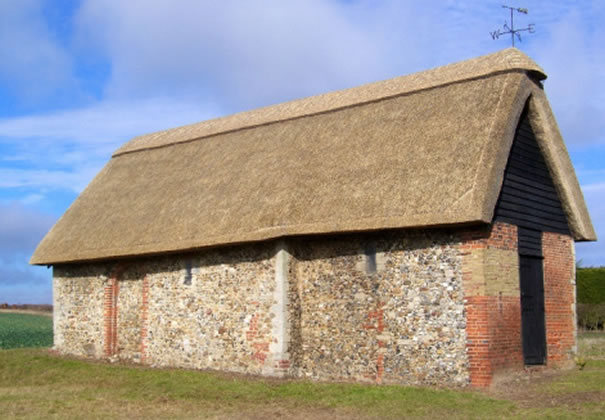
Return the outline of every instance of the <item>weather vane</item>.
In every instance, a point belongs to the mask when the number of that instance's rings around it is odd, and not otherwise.
[[[499,29],[490,33],[493,40],[497,39],[502,35],[506,35],[510,33],[513,47],[515,46],[515,35],[521,42],[521,36],[519,32],[526,31],[530,33],[534,33],[534,24],[529,24],[528,27],[520,29],[515,29],[513,15],[514,17],[514,11],[524,14],[528,14],[528,8],[517,8],[504,5],[502,7],[510,10],[510,28],[505,20],[503,27],[503,32]]]

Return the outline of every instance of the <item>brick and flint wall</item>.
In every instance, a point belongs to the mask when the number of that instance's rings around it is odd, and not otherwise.
[[[144,260],[55,267],[54,288],[57,328],[55,346],[59,351],[69,354],[126,359],[155,366],[169,366],[193,368],[208,368],[256,374],[274,374],[276,364],[280,369],[283,364],[269,351],[276,338],[274,327],[276,315],[274,308],[276,286],[275,245],[230,248],[226,250]]]
[[[93,357],[123,358],[153,366],[208,368],[245,373],[379,383],[487,386],[497,372],[524,367],[521,347],[518,261],[515,226],[497,222],[493,227],[461,231],[439,229],[295,239],[265,242],[186,254],[128,261],[57,266],[54,273],[55,327],[55,348],[63,353]],[[575,345],[573,262],[573,243],[567,235],[544,234],[544,254],[548,363],[569,360]]]
[[[301,240],[291,250],[293,256],[291,289],[297,304],[291,305],[291,318],[296,320],[296,335],[292,352],[294,372],[297,376],[328,380],[348,380],[387,383],[465,385],[469,380],[462,281],[462,260],[455,235],[442,231],[407,231],[378,236],[364,236]]]

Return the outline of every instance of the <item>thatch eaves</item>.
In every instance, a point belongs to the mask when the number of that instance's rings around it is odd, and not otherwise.
[[[32,264],[52,264],[162,253],[262,240],[286,236],[491,222],[517,122],[528,100],[531,123],[548,164],[575,239],[592,240],[596,239],[574,171],[539,81],[547,76],[530,58],[514,48],[502,52],[416,74],[138,137],[123,145],[41,242],[31,260]]]

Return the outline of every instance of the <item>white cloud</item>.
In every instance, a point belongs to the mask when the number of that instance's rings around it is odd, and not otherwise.
[[[533,53],[536,60],[546,71],[549,77],[545,84],[547,93],[564,136],[569,146],[585,146],[592,143],[605,143],[605,121],[602,117],[605,113],[605,89],[602,81],[605,76],[605,31],[601,23],[595,24],[595,17],[602,17],[605,10],[604,2],[584,2],[570,8],[547,23],[543,29],[547,31],[540,44],[534,44]]]
[[[182,2],[177,8],[173,1],[135,1],[121,2],[105,0],[101,1],[85,1],[78,17],[80,36],[103,48],[112,62],[112,77],[106,91],[110,97],[145,96],[150,92],[189,95],[196,98],[211,96],[233,108],[239,108],[268,103],[354,83],[374,73],[385,65],[372,39],[363,29],[355,27],[344,12],[346,8],[336,2],[318,0],[246,2],[229,0],[218,2]]]
[[[82,173],[61,171],[57,170],[14,169],[4,168],[0,168],[0,188],[36,188],[67,189],[77,192],[81,191],[86,184],[85,178]]]
[[[0,119],[0,142],[7,139],[18,139],[47,142],[65,141],[69,140],[80,144],[93,143],[115,146],[130,139],[131,137],[149,132],[208,119],[217,113],[211,106],[205,106],[172,98],[157,98],[131,101],[105,101],[86,107],[57,111],[50,113],[5,119]]]
[[[103,102],[96,105],[78,109],[57,111],[58,112],[0,120],[0,146],[11,151],[0,158],[0,162],[4,161],[4,165],[0,167],[0,188],[60,189],[81,192],[108,160],[112,152],[132,137],[150,132],[208,119],[216,114],[211,105],[204,108],[200,105],[172,99],[157,98],[130,102]],[[21,163],[21,167],[8,166],[14,162]]]
[[[32,205],[37,203],[41,201],[45,198],[45,194],[36,193],[34,194],[29,194],[24,197],[20,200],[21,203],[25,205]]]
[[[181,2],[138,0],[128,2],[108,0],[86,1],[77,15],[78,38],[82,49],[92,47],[102,49],[112,64],[111,78],[106,90],[108,96],[114,98],[147,96],[150,92],[186,95],[196,98],[212,98],[230,110],[241,110],[399,75],[485,52],[484,47],[498,49],[490,42],[486,23],[478,24],[488,10],[487,5],[472,3],[477,14],[464,13],[453,6],[445,10],[441,1],[368,1],[343,2],[332,0],[268,0],[255,2],[231,0],[216,2]],[[469,42],[460,42],[461,37],[473,40]]]

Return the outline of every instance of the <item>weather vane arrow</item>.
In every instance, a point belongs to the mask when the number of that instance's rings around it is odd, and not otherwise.
[[[511,39],[513,48],[515,45],[515,37],[517,37],[519,41],[522,41],[521,37],[520,32],[526,31],[530,33],[534,33],[536,31],[534,30],[535,24],[529,24],[526,28],[518,29],[514,29],[514,11],[524,14],[528,14],[528,8],[517,8],[504,5],[502,7],[510,10],[510,28],[506,20],[503,26],[503,30],[499,29],[490,33],[493,40],[499,39],[500,36],[504,35],[511,34]]]

